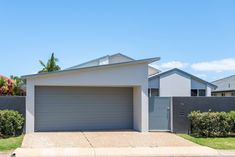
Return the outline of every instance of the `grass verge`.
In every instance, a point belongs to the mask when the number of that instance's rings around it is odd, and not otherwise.
[[[198,137],[194,137],[190,135],[184,134],[177,134],[181,137],[188,140],[203,146],[207,146],[215,149],[229,149],[227,150],[235,149],[235,137],[224,137],[212,138]]]
[[[15,149],[21,146],[22,141],[23,139],[23,135],[16,137],[4,138],[0,138],[0,151],[7,151]]]

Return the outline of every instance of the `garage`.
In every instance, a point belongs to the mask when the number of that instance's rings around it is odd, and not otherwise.
[[[35,131],[68,131],[91,130],[100,130],[123,129],[133,129],[133,87],[86,87],[64,86],[35,86]]]
[[[26,133],[29,133],[45,131],[70,131],[93,130],[106,130],[133,129],[139,131],[144,132],[149,130],[148,101],[148,65],[153,62],[160,59],[158,58],[151,58],[149,59],[145,59],[119,63],[95,66],[71,69],[66,69],[58,71],[41,73],[22,76],[22,79],[25,79],[27,84],[26,89]]]

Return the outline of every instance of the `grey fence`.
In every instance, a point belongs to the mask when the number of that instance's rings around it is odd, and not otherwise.
[[[210,110],[213,111],[223,111],[227,112],[233,110],[235,111],[235,97],[173,97],[172,104],[173,102],[173,132],[180,133],[189,133],[191,129],[191,127],[190,122],[187,117],[190,112],[200,110],[198,111],[206,112]]]
[[[0,110],[8,109],[9,110],[15,110],[22,114],[23,114],[24,118],[25,116],[25,97],[23,96],[0,96]]]

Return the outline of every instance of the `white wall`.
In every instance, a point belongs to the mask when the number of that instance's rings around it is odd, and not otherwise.
[[[99,65],[104,65],[109,64],[109,57],[107,55],[107,57],[99,59]]]
[[[160,86],[159,91],[160,91],[159,95],[164,97],[165,96],[191,96],[191,79],[187,77],[181,75],[177,73],[170,73],[172,74],[160,76]]]
[[[118,54],[117,55],[113,55],[109,57],[109,63],[111,64],[123,62],[133,61],[133,59],[131,59],[122,55]]]
[[[148,72],[149,77],[150,76],[158,73],[159,71],[156,69],[150,66],[149,65]]]
[[[27,89],[26,104],[26,133],[34,132],[34,91],[34,87],[37,86],[113,86],[111,87],[118,86],[122,86],[134,87],[134,125],[134,129],[141,131],[148,131],[148,66],[146,62],[142,64],[120,65],[114,67],[98,68],[92,68],[81,70],[72,71],[60,73],[56,73],[37,77],[27,78]]]
[[[211,87],[207,86],[206,91],[206,96],[211,96],[211,91],[212,91]]]

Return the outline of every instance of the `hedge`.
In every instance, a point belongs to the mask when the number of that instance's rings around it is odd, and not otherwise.
[[[23,127],[24,121],[23,115],[16,111],[12,110],[0,110],[0,136],[15,136],[21,133]]]
[[[232,130],[231,131],[235,133],[235,111],[231,111],[230,113],[229,111],[230,118],[231,116],[232,124]]]
[[[188,117],[190,119],[191,123],[191,128],[192,134],[196,136],[213,137],[221,137],[228,136],[231,132],[235,131],[235,124],[234,126],[235,120],[235,113],[234,111],[226,113],[227,112],[206,112],[194,111],[190,113]]]

